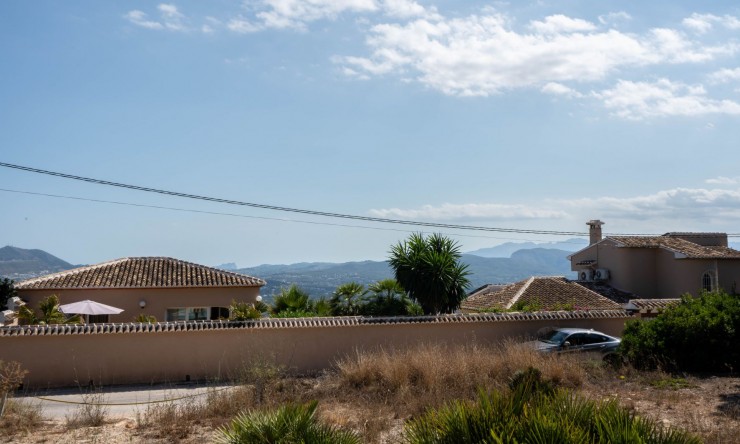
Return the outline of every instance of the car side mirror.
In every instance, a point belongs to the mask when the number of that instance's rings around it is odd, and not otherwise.
[[[571,346],[571,343],[568,341],[566,341],[562,344],[563,348],[567,348]]]

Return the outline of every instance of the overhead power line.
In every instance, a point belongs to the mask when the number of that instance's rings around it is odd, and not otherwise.
[[[35,168],[0,162],[0,166],[13,169],[69,179],[133,190],[204,201],[286,212],[334,218],[415,226],[437,228],[494,232],[567,236],[585,236],[583,232],[526,229],[490,227],[403,220],[354,215],[286,207],[225,199],[164,190],[85,177]]]
[[[278,211],[341,219],[433,228],[505,233],[565,236],[589,236],[584,232],[509,228],[477,226],[458,224],[450,224],[385,218],[355,215],[303,209],[239,201],[158,189],[80,176],[1,162],[0,166],[23,171],[103,185],[171,196],[218,203]],[[649,234],[621,233],[621,235],[644,236]],[[738,237],[740,234],[732,233],[729,237]]]
[[[270,217],[211,211],[143,204],[137,203],[106,200],[54,194],[0,188],[1,192],[31,195],[96,203],[101,203],[142,208],[212,215],[253,219],[326,226],[363,229],[382,231],[387,231],[411,233],[415,230],[407,229],[383,227],[321,221],[314,221],[298,219]],[[513,241],[513,240],[546,242],[546,239],[518,238],[508,236],[504,237],[482,234],[464,234],[449,232],[443,232],[439,234],[443,234],[449,236],[460,237],[494,239]],[[569,243],[576,244],[578,243],[565,240],[559,243]]]

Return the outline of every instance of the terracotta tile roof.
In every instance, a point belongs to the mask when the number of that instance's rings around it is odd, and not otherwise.
[[[140,323],[33,325],[0,327],[0,337],[9,338],[13,337],[32,336],[91,334],[133,334],[169,332],[193,332],[209,330],[244,329],[278,329],[352,327],[372,327],[378,325],[439,324],[452,324],[469,323],[486,324],[503,322],[552,321],[591,319],[625,319],[631,317],[623,310],[594,310],[592,311],[522,313],[493,313],[404,317],[380,317],[376,318],[362,317],[291,318],[275,319],[264,319],[249,321],[199,321],[154,323],[156,324]]]
[[[27,280],[14,284],[17,290],[35,289],[89,289],[112,288],[172,288],[195,287],[250,287],[266,285],[264,280],[246,275],[221,270],[176,259],[163,257],[130,257],[78,268]]]
[[[534,305],[542,307],[544,311],[562,309],[567,306],[577,310],[610,310],[621,309],[620,305],[608,299],[593,291],[563,277],[533,277],[527,280],[511,284],[498,291],[482,292],[472,295],[462,302],[461,310],[465,312],[474,312],[495,309],[509,309],[516,304]]]
[[[631,299],[636,298],[636,295],[630,292],[623,291],[612,287],[604,283],[592,281],[577,281],[578,284],[618,304],[625,304]]]
[[[704,259],[740,259],[740,251],[724,246],[703,246],[687,240],[676,237],[674,232],[669,235],[659,236],[609,236],[608,238],[618,243],[621,247],[634,248],[664,248],[686,256],[687,258]]]
[[[631,299],[626,306],[626,310],[636,310],[645,313],[658,313],[663,311],[668,307],[676,305],[681,302],[679,298],[670,298],[668,299]]]

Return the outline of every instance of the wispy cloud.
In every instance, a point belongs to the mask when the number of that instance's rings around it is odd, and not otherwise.
[[[159,20],[153,20],[149,18],[147,14],[139,10],[133,10],[124,15],[127,20],[135,25],[148,29],[158,30],[185,31],[189,30],[183,22],[187,19],[178,9],[174,4],[167,4],[163,3],[156,6],[160,16]]]
[[[582,94],[575,90],[559,83],[553,82],[549,82],[541,88],[541,92],[551,95],[567,97],[568,98],[575,98],[582,97]]]
[[[614,88],[595,93],[592,95],[601,100],[606,108],[610,110],[617,116],[628,119],[637,120],[655,117],[680,116],[698,116],[714,114],[740,115],[740,103],[729,100],[715,100],[707,97],[705,89],[700,85],[694,86],[663,79],[653,82],[636,82],[620,80]]]
[[[656,221],[679,220],[693,226],[714,218],[740,218],[740,190],[735,187],[740,182],[740,178],[720,178],[707,180],[718,188],[688,188],[680,187],[639,196],[580,198],[549,200],[527,205],[489,203],[426,205],[419,208],[405,209],[395,208],[370,210],[369,214],[379,217],[395,218],[413,220],[428,220],[453,222],[472,221],[501,221],[514,220],[523,221],[540,219],[549,220],[587,220],[595,215],[612,219],[641,221],[651,219]]]
[[[689,65],[696,69],[724,58],[729,60],[740,51],[740,42],[722,36],[713,43],[707,34],[717,28],[740,29],[740,18],[730,15],[692,14],[674,27],[651,28],[638,32],[623,31],[617,26],[633,20],[626,11],[609,12],[592,19],[557,13],[523,22],[493,7],[485,7],[468,16],[445,16],[436,7],[413,0],[252,0],[244,3],[238,12],[219,19],[207,16],[196,25],[173,4],[158,4],[155,18],[140,10],[133,10],[124,15],[127,20],[140,27],[155,30],[186,31],[196,30],[206,34],[224,31],[247,35],[271,30],[308,31],[312,23],[349,17],[362,22],[359,31],[366,34],[366,49],[358,53],[330,56],[340,73],[350,78],[367,81],[379,77],[394,77],[403,83],[417,84],[450,96],[467,97],[487,97],[522,89],[578,100],[598,100],[615,117],[636,120],[673,116],[701,116],[711,114],[738,115],[740,105],[732,98],[714,97],[728,91],[710,92],[704,85],[665,78],[648,80],[629,78],[631,72],[645,77],[652,66],[660,68],[670,65]],[[740,68],[728,68],[704,74],[708,87],[740,80]]]
[[[740,68],[731,69],[725,68],[712,73],[708,76],[711,81],[717,83],[725,83],[737,81],[740,81]]]
[[[740,177],[735,177],[729,178],[731,177],[717,176],[719,177],[707,179],[705,182],[708,184],[719,185],[736,185],[740,184]]]
[[[383,209],[370,209],[370,214],[377,217],[417,220],[494,220],[517,219],[557,219],[565,216],[564,211],[530,207],[523,205],[513,205],[488,203],[480,204],[451,204],[447,203],[438,206],[426,205],[420,208],[412,209],[401,209],[397,208]]]
[[[576,18],[571,18],[561,14],[546,17],[543,21],[532,21],[529,26],[533,30],[538,33],[547,34],[554,34],[576,32],[587,32],[594,31],[598,28],[594,24],[585,20]]]
[[[693,13],[691,16],[683,20],[683,25],[697,33],[703,34],[709,31],[717,24],[725,28],[732,30],[740,29],[740,19],[737,17],[729,15],[719,16],[711,14],[707,14]]]

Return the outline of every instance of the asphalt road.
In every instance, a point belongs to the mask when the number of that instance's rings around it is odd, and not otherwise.
[[[195,401],[202,401],[209,391],[220,391],[229,390],[233,386],[225,385],[209,385],[187,384],[189,385],[165,386],[123,386],[99,389],[91,392],[86,390],[70,389],[48,390],[36,393],[16,394],[13,399],[22,402],[40,405],[44,418],[63,420],[69,417],[73,417],[80,409],[89,408],[83,404],[102,404],[102,408],[107,409],[107,416],[119,418],[135,418],[137,413],[144,413],[149,406],[170,402],[177,404]]]

